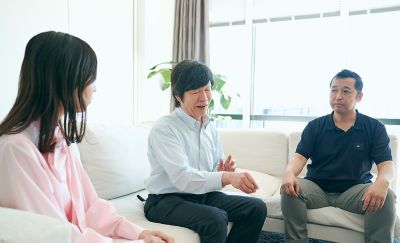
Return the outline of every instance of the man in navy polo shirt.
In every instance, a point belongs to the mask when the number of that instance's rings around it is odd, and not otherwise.
[[[366,242],[385,242],[392,243],[394,238],[395,208],[396,196],[389,186],[395,172],[389,145],[389,137],[383,124],[377,120],[360,113],[355,109],[357,103],[361,101],[363,84],[360,76],[354,72],[347,70],[342,70],[332,78],[330,85],[330,104],[333,110],[331,114],[316,119],[308,123],[302,134],[294,156],[289,162],[284,175],[281,191],[282,197],[281,203],[283,215],[285,220],[285,230],[286,242],[308,242],[307,229],[307,215],[306,210],[330,206],[338,207],[350,212],[365,215],[364,233]],[[308,171],[305,178],[297,178],[309,158],[313,162],[307,166]],[[377,164],[378,174],[375,182],[371,182],[372,176],[370,172],[373,163]]]

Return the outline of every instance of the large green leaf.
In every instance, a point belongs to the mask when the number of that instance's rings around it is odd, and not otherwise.
[[[171,72],[172,70],[169,68],[162,68],[160,69],[151,71],[148,75],[147,78],[150,78],[156,75],[160,74],[164,80],[170,80]]]
[[[168,68],[163,68],[165,69],[160,69],[160,73],[164,81],[164,82],[169,83],[171,83],[171,76],[172,70]]]
[[[162,91],[163,91],[169,88],[171,83],[171,74],[172,70],[169,68],[163,68],[158,70],[152,71],[148,74],[147,78],[150,78],[156,75],[160,75],[162,79],[161,82],[160,87]]]
[[[154,76],[158,74],[160,72],[156,71],[152,71],[148,74],[147,78],[149,79]]]
[[[229,108],[231,101],[231,96],[227,95],[226,98],[224,94],[222,94],[220,98],[220,103],[225,110],[227,110]]]
[[[162,91],[164,91],[170,87],[170,83],[164,82],[162,83],[161,83],[160,87]]]
[[[226,83],[226,77],[222,75],[218,74],[214,74],[214,84],[212,88],[212,89],[217,91],[221,91],[223,87]]]
[[[215,107],[214,99],[212,99],[209,104],[208,107],[208,113],[211,114]]]
[[[170,67],[178,62],[173,61],[170,61],[168,62],[163,62],[156,65],[150,68],[149,70],[152,71],[158,68],[159,66],[166,65],[168,64]]]

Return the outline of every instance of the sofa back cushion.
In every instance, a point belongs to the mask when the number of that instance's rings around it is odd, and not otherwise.
[[[224,148],[225,155],[231,154],[233,159],[236,161],[238,167],[245,169],[253,170],[269,174],[275,176],[281,176],[286,168],[288,151],[288,142],[287,135],[281,132],[265,130],[266,129],[220,129],[219,132],[222,144]]]
[[[392,134],[389,134],[391,151],[392,153],[392,157],[395,167],[395,171],[397,171],[398,162],[399,148],[399,144],[398,137]],[[289,134],[289,152],[288,157],[290,160],[293,156],[296,150],[297,146],[300,141],[301,137],[301,132],[293,132]],[[397,181],[396,176],[391,183],[391,188],[396,191],[397,185]],[[373,164],[372,171],[372,173],[375,177],[377,173],[377,169],[375,164]],[[300,176],[304,177],[306,174],[307,170],[306,166],[305,166],[302,171],[300,175]],[[311,163],[310,159],[307,163]]]
[[[141,127],[125,126],[94,124],[88,124],[85,136],[82,142],[78,144],[80,154],[83,165],[91,180],[99,196],[105,199],[110,199],[126,195],[144,189],[144,179],[150,174],[150,166],[147,157],[147,145],[148,129]]]

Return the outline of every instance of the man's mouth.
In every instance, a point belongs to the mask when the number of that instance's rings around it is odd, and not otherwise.
[[[199,105],[197,106],[199,109],[203,109],[209,106],[207,105]]]

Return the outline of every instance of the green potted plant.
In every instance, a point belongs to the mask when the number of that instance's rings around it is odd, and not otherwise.
[[[214,120],[231,118],[228,116],[216,116],[213,112],[215,108],[215,99],[218,98],[220,104],[223,109],[227,110],[231,103],[232,97],[224,92],[223,88],[226,84],[227,80],[225,76],[220,74],[214,73],[214,85],[212,86],[212,90],[214,93],[213,98],[209,104],[207,112],[207,115]],[[162,91],[164,91],[171,87],[171,78],[172,66],[177,62],[172,61],[168,62],[163,62],[158,64],[154,66],[149,69],[149,73],[147,77],[149,79],[155,76],[160,75],[161,79],[160,87]],[[235,94],[238,96],[240,94]]]

